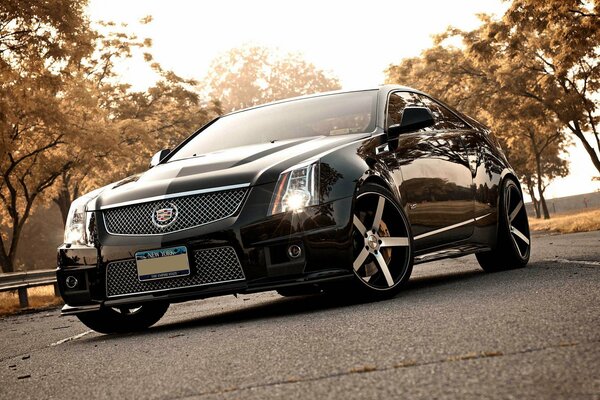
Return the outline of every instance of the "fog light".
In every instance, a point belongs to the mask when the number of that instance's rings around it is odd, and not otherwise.
[[[288,247],[288,252],[287,250],[288,256],[292,259],[296,259],[300,257],[302,253],[302,250],[300,246],[296,245],[292,245]]]
[[[65,281],[66,286],[70,289],[74,289],[78,284],[78,279],[73,276],[68,276]]]

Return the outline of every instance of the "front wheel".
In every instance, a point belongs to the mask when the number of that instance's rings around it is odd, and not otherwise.
[[[480,253],[476,255],[478,261],[483,270],[487,272],[493,272],[523,267],[527,264],[530,254],[530,234],[528,220],[521,192],[515,182],[511,179],[505,179],[503,186],[498,213],[498,229],[496,245],[492,251]]]
[[[408,280],[412,272],[413,260],[413,242],[410,226],[404,213],[394,200],[392,194],[387,190],[377,185],[367,184],[361,188],[356,196],[353,219],[353,245],[354,257],[353,268],[355,276],[356,285],[362,293],[372,297],[390,297],[397,293]]]
[[[169,306],[169,303],[150,303],[135,307],[131,307],[125,306],[117,308],[104,307],[99,310],[78,314],[76,315],[82,323],[91,329],[100,333],[108,334],[117,333],[124,333],[143,330],[151,326],[160,320],[160,319],[166,312]]]

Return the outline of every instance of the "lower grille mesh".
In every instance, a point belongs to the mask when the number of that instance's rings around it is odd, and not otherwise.
[[[181,277],[141,282],[138,279],[136,264],[134,259],[109,263],[107,266],[106,285],[107,297],[114,297],[142,293],[161,291],[172,289],[206,285],[215,283],[237,281],[246,279],[238,258],[233,247],[227,246],[215,248],[198,250],[193,252],[193,258],[190,268],[190,275]]]

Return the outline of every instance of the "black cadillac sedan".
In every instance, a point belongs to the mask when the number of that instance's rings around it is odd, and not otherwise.
[[[341,295],[383,297],[395,295],[410,278],[413,264],[474,253],[485,272],[526,266],[530,251],[529,227],[520,185],[498,143],[484,126],[428,95],[406,87],[389,85],[369,90],[328,93],[292,99],[231,113],[208,123],[174,149],[157,152],[146,171],[92,192],[72,202],[63,243],[58,250],[57,281],[65,304],[62,314],[75,314],[87,327],[103,333],[123,332],[147,328],[162,317],[171,303],[222,295],[277,290],[282,296],[330,291]]]

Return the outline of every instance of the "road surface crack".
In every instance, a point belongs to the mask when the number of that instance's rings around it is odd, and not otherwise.
[[[470,352],[465,354],[451,355],[441,359],[426,361],[420,361],[409,359],[403,360],[390,366],[378,367],[375,365],[365,365],[352,368],[346,371],[335,372],[312,377],[290,377],[286,379],[262,383],[218,389],[175,398],[181,399],[223,394],[290,384],[321,381],[322,380],[359,374],[376,373],[423,366],[482,359],[532,353],[548,350],[575,346],[585,344],[599,343],[600,339],[583,342],[563,342],[546,346],[528,348],[516,351],[507,352],[495,351]]]

